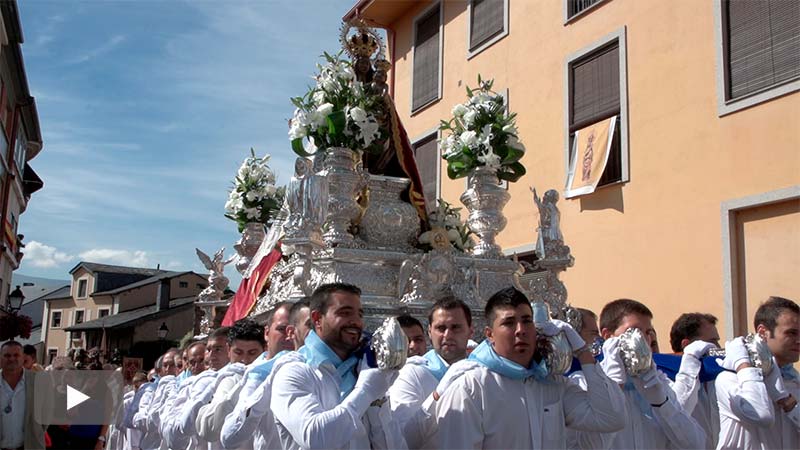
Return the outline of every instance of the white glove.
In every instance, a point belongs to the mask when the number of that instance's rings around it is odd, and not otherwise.
[[[563,321],[555,319],[551,319],[550,321],[539,325],[539,332],[549,337],[554,336],[560,332],[564,332],[574,352],[586,346],[585,341],[584,341],[571,325]]]
[[[655,366],[655,364],[653,364],[650,369],[636,377],[632,377],[633,382],[640,394],[652,405],[662,405],[668,398],[665,383],[663,383]]]
[[[736,371],[737,367],[742,364],[751,362],[743,337],[737,337],[730,341],[726,342],[725,349],[726,355],[723,361],[721,358],[716,360],[719,365],[725,369],[733,371]]]
[[[434,400],[438,400],[444,393],[452,382],[463,375],[465,373],[481,365],[473,360],[462,360],[450,366],[441,380],[438,384],[433,394]]]
[[[701,358],[711,349],[716,348],[716,345],[712,344],[712,343],[700,340],[696,340],[685,347],[683,351],[683,355],[690,355],[699,360]]]
[[[393,376],[392,372],[396,372],[396,370],[390,370],[382,371],[376,368],[367,368],[360,371],[354,388],[341,403],[351,414],[355,420],[359,420],[367,410],[373,401],[377,400],[385,396],[389,388],[389,378]]]
[[[624,384],[627,379],[627,375],[624,364],[620,355],[619,346],[619,337],[611,337],[604,342],[603,347],[603,360],[601,365],[608,378],[618,384]]]

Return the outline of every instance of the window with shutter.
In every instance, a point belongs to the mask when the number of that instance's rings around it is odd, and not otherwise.
[[[576,15],[586,10],[592,6],[602,1],[603,0],[567,0],[567,10],[568,18],[571,18]]]
[[[413,77],[412,111],[415,111],[439,98],[440,76],[440,61],[441,53],[440,44],[441,4],[438,4],[415,21],[414,34]]]
[[[614,39],[611,43],[573,61],[569,65],[570,78],[569,101],[569,161],[572,161],[572,139],[576,130],[616,115],[622,117],[620,94],[620,69],[619,40]],[[621,181],[623,177],[622,164],[621,126],[617,122],[607,164],[598,185],[599,186]]]
[[[722,9],[723,32],[726,44],[724,50],[726,77],[726,100],[733,100],[755,94],[800,78],[800,2],[793,0],[723,0]]]
[[[470,6],[470,31],[469,38],[470,52],[474,51],[494,38],[506,31],[506,14],[507,0],[472,0]]]
[[[436,209],[437,203],[437,193],[439,172],[438,167],[439,158],[438,143],[438,133],[433,133],[415,142],[413,145],[415,160],[420,173],[420,178],[423,185],[423,192],[428,210]]]

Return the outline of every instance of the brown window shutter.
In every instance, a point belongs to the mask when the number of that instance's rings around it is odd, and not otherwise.
[[[439,46],[440,6],[436,6],[432,11],[418,21],[415,30],[415,43],[413,67],[413,89],[412,110],[415,110],[439,97],[439,57],[440,51]]]
[[[612,46],[607,47],[587,57],[572,64],[572,79],[570,132],[589,124],[620,113],[619,72],[619,49],[617,41]]]
[[[800,77],[800,2],[793,0],[737,0],[724,2],[726,22],[727,43],[728,97],[733,99],[748,95]]]
[[[504,28],[504,18],[505,0],[472,0],[471,8],[470,37],[470,49],[471,51],[495,36],[503,32]]]
[[[414,144],[414,148],[415,160],[420,173],[420,178],[423,185],[423,191],[428,211],[436,208],[437,204],[436,200],[437,180],[437,161],[439,157],[438,148],[437,134],[435,133]]]

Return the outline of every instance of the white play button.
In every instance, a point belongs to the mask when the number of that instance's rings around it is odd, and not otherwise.
[[[78,390],[68,385],[67,386],[67,411],[78,405],[90,399],[91,398]]]

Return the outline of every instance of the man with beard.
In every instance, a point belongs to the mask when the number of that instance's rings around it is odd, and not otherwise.
[[[674,352],[681,355],[681,362],[672,387],[678,401],[686,412],[690,414],[706,432],[707,436],[706,448],[716,448],[720,427],[714,380],[701,381],[700,376],[702,365],[702,359],[708,351],[719,347],[719,334],[716,326],[717,318],[711,314],[697,313],[683,313],[673,324],[670,331],[670,344]]]
[[[332,283],[319,286],[311,296],[311,317],[314,328],[306,338],[304,347],[281,358],[273,368],[271,407],[277,426],[282,448],[292,450],[314,448],[338,449],[403,448],[405,444],[396,423],[392,422],[390,408],[383,398],[396,371],[362,367],[360,371],[356,371],[359,362],[356,352],[360,347],[363,325],[363,312],[360,299],[361,291],[357,286],[341,283]]]
[[[581,363],[588,387],[585,391],[570,383],[561,375],[547,376],[546,367],[536,361],[537,330],[534,324],[532,308],[527,298],[515,288],[509,287],[494,294],[487,303],[485,310],[487,325],[484,331],[486,338],[470,355],[468,360],[454,364],[450,370],[459,370],[459,365],[475,362],[479,363],[466,371],[446,388],[436,404],[437,438],[438,449],[488,448],[505,449],[564,448],[566,444],[565,427],[595,432],[614,432],[624,425],[624,411],[621,392],[596,366],[590,351],[576,331],[564,322],[553,321],[550,332],[564,332]]]
[[[421,356],[409,358],[406,365],[400,370],[398,378],[391,387],[389,393],[393,416],[400,424],[410,448],[417,448],[426,438],[425,424],[427,417],[421,407],[426,398],[433,393],[447,371],[451,364],[466,358],[468,341],[473,332],[471,311],[464,302],[452,296],[447,296],[435,301],[428,315],[429,335],[434,348]]]
[[[240,383],[248,365],[254,362],[263,352],[265,342],[264,337],[265,333],[263,327],[251,319],[241,319],[233,324],[228,333],[229,353],[230,364],[219,371],[213,382],[201,393],[196,398],[201,404],[196,414],[195,425],[196,432],[199,438],[207,442],[209,450],[221,449],[220,436],[225,417],[232,411],[238,398],[238,394],[241,387]],[[184,419],[185,423],[191,419]]]
[[[777,448],[790,449],[800,447],[800,421],[796,397],[800,392],[797,372],[792,366],[800,357],[800,306],[791,300],[779,297],[771,297],[757,309],[754,319],[755,330],[766,342],[774,357],[773,366],[769,373],[762,373],[762,369],[753,367],[741,336],[725,344],[726,355],[722,365],[727,371],[720,373],[716,380],[716,391],[720,417],[720,430],[718,448],[754,449]]]

